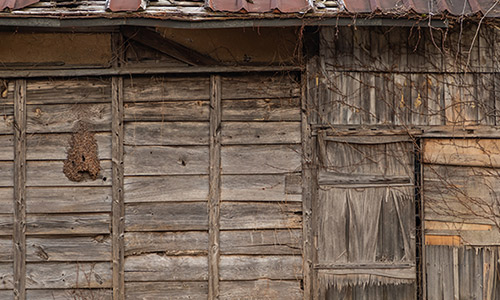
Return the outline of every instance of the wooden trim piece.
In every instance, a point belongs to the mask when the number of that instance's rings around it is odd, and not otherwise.
[[[14,249],[13,253],[14,267],[14,299],[18,300],[22,300],[26,299],[26,198],[25,200],[26,192],[26,81],[21,79],[16,81],[15,85],[14,116],[14,130],[15,142],[14,149],[15,153],[14,158],[14,222],[13,239]]]
[[[426,234],[425,237],[425,245],[437,245],[456,246],[460,246],[461,244],[461,238],[460,236],[452,235],[434,235]]]
[[[221,162],[221,119],[222,115],[221,108],[221,77],[218,75],[212,75],[210,78],[210,153],[209,182],[209,197],[208,201],[209,217],[209,250],[208,254],[209,270],[209,295],[208,299],[219,299],[219,273],[220,251],[220,208],[221,186],[220,176]]]
[[[123,186],[124,171],[123,158],[123,78],[119,77],[113,77],[112,80],[112,249],[113,271],[113,300],[124,300],[124,295],[124,220],[125,210]]]

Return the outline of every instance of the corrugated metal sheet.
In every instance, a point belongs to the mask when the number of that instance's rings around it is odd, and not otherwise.
[[[13,10],[23,8],[32,4],[39,2],[39,0],[0,0],[0,11],[1,11],[7,8],[11,10]]]
[[[312,8],[312,1],[304,0],[208,0],[206,5],[215,11],[230,12],[250,12],[254,13],[273,12],[289,13],[300,12],[306,12]]]

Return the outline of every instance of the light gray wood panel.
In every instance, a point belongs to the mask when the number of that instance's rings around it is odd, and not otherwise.
[[[206,299],[208,295],[208,286],[207,282],[199,281],[197,282],[127,282],[125,285],[125,299],[130,300],[176,300],[199,299]]]
[[[208,115],[209,101],[167,101],[165,102],[126,103],[125,106],[125,116],[124,114],[125,121],[208,121]]]
[[[249,97],[256,98],[274,98],[295,97],[300,96],[300,86],[299,82],[290,76],[286,75],[281,76],[274,74],[260,74],[258,75],[234,75],[230,77],[222,77],[222,99],[245,99]]]
[[[109,289],[102,289],[98,288],[94,289],[86,289],[82,287],[81,289],[49,289],[51,290],[35,289],[27,290],[27,300],[66,300],[70,299],[74,300],[81,299],[112,300],[112,291]]]
[[[253,99],[231,100],[222,100],[222,120],[225,121],[300,121],[300,98],[285,98],[283,99]]]
[[[0,212],[5,213],[13,213],[13,206],[14,192],[13,188],[9,187],[5,188],[0,188]]]
[[[296,230],[286,229],[284,230],[255,230],[221,231],[220,236],[221,241],[220,244],[222,254],[273,255],[293,254],[300,255],[301,253],[302,239],[302,234],[301,230]]]
[[[124,141],[126,145],[208,145],[209,129],[209,122],[130,122],[125,124],[125,134]]]
[[[150,253],[164,253],[167,255],[197,255],[202,254],[206,255],[208,250],[208,232],[192,231],[187,232],[125,232],[125,254],[126,256]]]
[[[4,109],[0,107],[0,134],[12,134],[14,129],[13,124],[14,124],[14,120],[11,108],[9,114],[6,113]]]
[[[11,214],[0,214],[0,235],[6,235],[11,236],[13,233],[13,215]]]
[[[126,231],[173,231],[196,230],[208,230],[208,212],[206,203],[148,203],[126,204],[125,225]]]
[[[59,187],[55,188],[47,187],[29,187],[27,190],[27,213],[71,213],[94,212],[110,212],[111,208],[111,187]]]
[[[132,78],[126,78],[124,81],[124,102],[130,102],[153,101],[176,100],[209,100],[209,78],[200,76],[178,77],[162,77],[158,76],[150,77],[144,77],[136,76]]]
[[[207,201],[208,195],[208,177],[205,175],[185,175],[181,176],[145,176],[125,177],[125,202],[129,203],[136,202],[154,202],[177,201]]]
[[[14,136],[12,135],[0,135],[0,160],[13,160],[14,158]],[[1,124],[1,120],[0,118],[0,122]]]
[[[162,175],[207,174],[209,164],[208,146],[175,147],[165,146],[125,146],[125,175]]]
[[[38,238],[34,237],[28,237],[26,241],[27,251],[26,256],[26,260],[30,262],[43,261],[76,261],[80,262],[89,261],[111,261],[111,244],[109,236],[101,235],[90,237],[66,237],[62,238],[42,237]]]
[[[3,237],[1,238],[0,239],[0,262],[12,262],[13,258],[13,241],[11,237]]]
[[[96,213],[92,214],[65,215],[61,214],[46,214],[38,215],[28,214],[27,219],[27,228],[26,230],[28,235],[47,235],[70,234],[109,234],[110,230],[110,223],[111,219],[109,214],[101,213]]]
[[[251,280],[264,279],[287,280],[299,280],[302,276],[302,256],[290,256],[286,255],[274,256],[250,256],[222,255],[220,261],[220,276],[222,281],[229,280]]]
[[[223,300],[244,299],[248,300],[277,299],[298,300],[303,299],[303,292],[299,281],[289,281],[261,279],[263,280],[247,281],[222,281],[220,285],[221,294],[219,299]]]
[[[300,145],[253,145],[251,146],[223,146],[221,150],[222,154],[222,174],[270,174],[296,172],[301,170],[301,150]]]
[[[27,289],[54,289],[77,288],[110,288],[112,284],[111,263],[68,263],[45,262],[41,263],[27,263],[27,281]]]
[[[300,143],[301,139],[300,122],[224,122],[221,129],[222,135],[222,144],[228,145],[233,144],[289,144]]]
[[[65,160],[67,157],[67,151],[70,144],[71,134],[33,134],[28,136],[27,143],[27,160]],[[111,133],[96,133],[95,136],[98,146],[98,155],[99,159],[111,159]]]
[[[109,102],[111,97],[111,89],[109,80],[98,78],[81,78],[77,79],[62,79],[40,80],[30,80],[27,84],[27,98],[28,104],[50,104],[75,103]]]
[[[208,260],[206,256],[168,256],[156,254],[146,254],[148,255],[130,256],[125,259],[125,282],[134,281],[199,281],[208,279]]]
[[[110,131],[111,127],[111,107],[110,103],[104,103],[100,104],[79,104],[29,105],[27,107],[27,133],[40,133],[73,132],[78,122],[82,121],[88,124],[89,130],[94,131]]]
[[[221,199],[225,201],[279,201],[288,202],[301,201],[302,197],[300,194],[287,194],[287,190],[286,181],[287,175],[224,175],[221,178],[222,180]]]
[[[13,299],[14,295],[14,291],[12,290],[0,290],[0,299]]]
[[[14,182],[13,176],[14,174],[13,167],[14,169],[14,163],[12,162],[0,162],[0,186],[5,187],[9,187],[13,186]]]
[[[245,229],[286,229],[301,228],[302,213],[301,211],[301,203],[280,204],[282,203],[240,203],[222,202],[221,207],[221,218],[220,222],[222,230],[227,230],[234,229],[238,230]]]
[[[13,267],[12,263],[0,263],[0,289],[3,290],[9,289],[13,289]]]
[[[111,177],[111,161],[100,161],[101,171],[96,180],[86,180],[79,182],[70,181],[63,173],[63,161],[29,161],[27,164],[27,186],[105,186],[110,186],[112,182]]]

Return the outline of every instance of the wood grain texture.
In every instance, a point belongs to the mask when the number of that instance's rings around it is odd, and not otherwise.
[[[14,209],[13,198],[14,200],[14,191],[13,187],[7,187],[5,188],[0,188],[0,211],[7,214],[9,213],[13,213]]]
[[[14,158],[14,136],[12,135],[0,135],[0,160],[13,160]]]
[[[300,230],[284,229],[286,230],[247,230],[221,231],[221,253],[227,255],[241,254],[246,255],[284,255],[288,254],[299,255],[301,254],[301,249],[302,235]]]
[[[209,101],[176,101],[154,102],[125,103],[125,110],[124,121],[157,121],[161,122],[168,121],[208,121],[209,117]]]
[[[9,263],[0,263],[0,289],[3,290],[9,289],[12,294],[10,295],[15,295],[12,290],[14,287],[14,278],[13,265],[10,261]]]
[[[101,171],[96,180],[86,180],[79,182],[70,181],[64,174],[62,170],[63,168],[63,161],[28,161],[27,166],[27,186],[29,187],[58,186],[110,186],[112,183],[111,161],[100,161]]]
[[[251,98],[275,98],[298,97],[300,96],[300,84],[290,76],[285,75],[279,76],[270,76],[264,73],[263,74],[251,75],[234,75],[230,77],[226,76],[222,77],[222,99],[246,99],[250,96],[248,91],[251,91]]]
[[[33,289],[27,290],[27,300],[57,300],[80,299],[88,299],[111,300],[112,298],[112,293],[110,289],[100,289],[102,288],[88,289],[83,288],[79,289]]]
[[[287,178],[291,178],[291,175],[279,175],[223,175],[221,179],[222,181],[221,199],[224,201],[270,201],[293,202],[299,202],[303,199],[300,194],[297,194],[291,190],[297,187],[297,185],[293,183],[287,182]]]
[[[28,214],[27,219],[26,230],[28,235],[57,235],[68,234],[72,235],[79,234],[93,234],[97,235],[110,233],[111,219],[109,213],[91,213],[87,214],[72,215],[60,214],[41,214],[43,215]]]
[[[109,103],[111,96],[110,80],[99,78],[77,78],[75,79],[30,80],[27,85],[27,104],[53,104],[76,103],[94,103],[98,102]]]
[[[221,207],[221,229],[225,230],[258,229],[288,229],[301,228],[302,215],[300,203],[291,203],[287,204],[275,203],[244,203],[222,202]]]
[[[433,164],[452,165],[471,166],[500,167],[500,141],[493,139],[426,139],[424,143],[423,159],[424,163]]]
[[[300,121],[300,98],[285,98],[283,99],[253,99],[231,100],[222,100],[222,120],[225,121]]]
[[[12,236],[13,234],[14,219],[13,214],[0,214],[0,235],[7,236]]]
[[[0,238],[0,262],[12,262],[13,260],[13,254],[14,250],[12,244],[13,246],[13,242],[12,237],[8,236]]]
[[[222,135],[221,143],[225,145],[242,144],[289,144],[300,143],[301,136],[300,133],[300,122],[224,122],[221,129]]]
[[[27,190],[27,197],[26,204],[28,213],[74,213],[97,212],[111,212],[112,192],[110,187],[59,187],[55,188],[49,187],[29,187]]]
[[[208,251],[208,236],[207,232],[201,231],[189,231],[185,232],[125,232],[125,255],[129,256],[142,254],[155,253],[163,253],[167,255],[207,255]]]
[[[208,138],[209,126],[209,122],[129,122],[125,124],[125,130],[124,143],[127,145],[153,145],[157,146],[178,145],[208,145],[209,143]]]
[[[29,262],[35,262],[52,261],[56,262],[73,261],[83,262],[88,261],[111,261],[111,242],[109,236],[105,235],[98,235],[91,237],[63,237],[59,238],[47,237],[28,237],[26,242],[27,246],[26,260]]]
[[[264,299],[283,299],[296,300],[303,299],[303,291],[301,288],[299,281],[293,281],[275,280],[261,279],[263,280],[247,281],[221,281],[221,292],[220,299],[228,300],[237,299],[257,300]]]
[[[251,280],[264,279],[287,280],[298,280],[302,278],[302,260],[301,256],[232,256],[222,255],[220,263],[220,275],[221,281],[232,280]]]
[[[206,281],[199,281],[193,282],[186,281],[182,282],[128,282],[125,284],[126,292],[126,300],[176,300],[199,299],[204,299],[208,297],[208,285]]]
[[[124,103],[134,102],[167,101],[172,100],[209,100],[209,80],[208,76],[191,76],[185,77],[140,76],[135,76],[132,78],[126,78],[124,81]]]
[[[0,162],[0,186],[5,187],[13,187],[14,183],[13,177],[14,173],[14,163],[12,162]]]

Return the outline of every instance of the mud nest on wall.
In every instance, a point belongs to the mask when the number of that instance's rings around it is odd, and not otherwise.
[[[77,130],[72,135],[69,141],[69,148],[67,152],[67,158],[64,162],[63,172],[68,179],[76,182],[80,182],[87,179],[96,180],[101,170],[100,163],[98,156],[98,148],[94,133],[89,131],[87,126],[82,123],[77,124]]]

